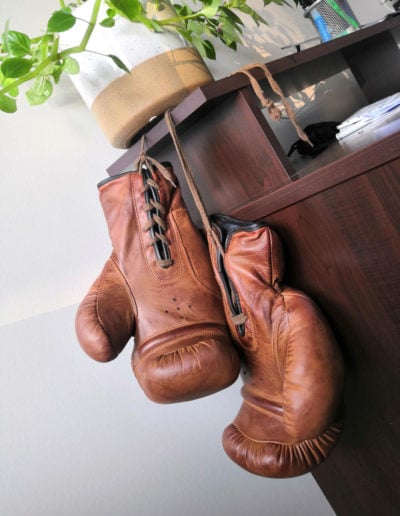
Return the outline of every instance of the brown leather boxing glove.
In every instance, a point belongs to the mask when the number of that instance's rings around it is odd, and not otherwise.
[[[340,352],[326,321],[313,301],[301,292],[282,285],[283,255],[281,244],[277,236],[267,225],[241,221],[222,215],[211,216],[211,225],[222,247],[222,253],[210,238],[213,265],[223,296],[225,310],[232,334],[242,355],[243,365],[242,375],[244,383],[242,390],[243,403],[233,423],[226,428],[223,434],[223,446],[229,457],[240,466],[252,473],[268,477],[292,477],[308,472],[326,458],[335,444],[341,432],[340,413],[343,384],[343,366]]]
[[[79,306],[76,317],[76,333],[81,346],[93,359],[107,361],[115,358],[134,335],[134,348],[132,356],[132,367],[139,383],[147,396],[154,401],[164,403],[190,400],[213,393],[230,385],[238,377],[240,363],[226,323],[220,293],[212,271],[206,244],[190,219],[172,171],[160,165],[157,169],[151,166],[141,166],[139,171],[125,173],[102,182],[99,186],[100,197],[113,247],[113,251],[103,270]]]

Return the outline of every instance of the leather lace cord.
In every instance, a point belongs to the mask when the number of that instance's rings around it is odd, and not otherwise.
[[[300,138],[308,143],[313,147],[313,145],[304,131],[300,127],[296,119],[294,112],[284,96],[280,86],[274,78],[266,65],[261,63],[252,63],[245,66],[233,73],[236,74],[241,73],[247,76],[254,92],[260,101],[261,105],[266,108],[270,117],[274,120],[280,120],[281,116],[281,112],[271,99],[267,99],[258,81],[250,72],[251,69],[260,68],[264,73],[265,77],[268,81],[272,89],[281,99],[290,120],[295,128],[297,133]]]
[[[286,100],[280,87],[265,64],[259,63],[253,63],[243,67],[234,73],[244,73],[249,79],[251,85],[262,106],[267,109],[269,114],[273,119],[278,120],[281,118],[281,113],[278,107],[276,107],[272,100],[266,98],[262,89],[258,81],[249,71],[255,68],[259,68],[263,71],[265,76],[274,92],[280,97],[290,120],[295,128],[300,138],[313,146],[306,133],[302,130],[297,122],[294,112]],[[164,117],[178,155],[186,179],[207,234],[212,238],[215,244],[223,256],[224,252],[222,245],[212,229],[203,203],[194,180],[189,164],[186,158],[176,132],[176,129],[171,116],[171,110],[166,110]]]
[[[171,183],[174,188],[176,188],[176,184],[174,183],[173,178],[171,174],[167,168],[155,159],[148,156],[144,148],[145,136],[143,136],[141,140],[141,148],[140,153],[137,159],[134,164],[134,168],[140,171],[142,168],[144,166],[154,173],[155,168],[167,181]]]
[[[224,250],[220,242],[210,224],[206,210],[194,180],[192,172],[183,150],[182,146],[178,138],[175,126],[171,114],[171,110],[167,110],[165,113],[165,120],[173,141],[176,150],[185,176],[188,185],[201,218],[206,233],[210,236],[223,257],[224,254]]]
[[[144,194],[146,203],[144,208],[147,214],[148,221],[143,229],[150,232],[151,240],[151,244],[155,252],[157,264],[162,268],[167,268],[174,264],[170,254],[169,247],[170,243],[165,235],[167,227],[164,217],[166,213],[165,207],[160,203],[158,191],[159,187],[158,183],[152,179],[151,173],[155,173],[155,169],[159,173],[176,188],[175,184],[170,173],[167,168],[156,160],[147,155],[144,148],[144,141],[145,137],[143,136],[141,142],[141,150],[138,158],[135,163],[135,168],[141,173],[143,181],[143,187],[142,194]]]
[[[217,235],[211,225],[204,205],[194,180],[192,172],[183,150],[182,146],[178,138],[175,126],[171,114],[171,109],[165,112],[164,117],[175,147],[188,185],[201,218],[205,230],[215,246],[222,263],[225,256],[225,251],[223,246]],[[243,331],[245,330],[240,328],[247,319],[247,315],[241,311],[240,302],[236,308],[237,311],[232,310],[230,316],[233,323],[238,329],[238,331]],[[228,301],[232,294],[231,286],[227,290],[231,291],[227,296]]]

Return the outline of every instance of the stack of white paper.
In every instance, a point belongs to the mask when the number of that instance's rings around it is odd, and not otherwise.
[[[340,130],[336,135],[336,139],[340,140],[351,134],[356,132],[373,123],[380,122],[393,114],[395,110],[400,112],[400,93],[396,93],[394,94],[360,109],[339,125],[336,127]]]

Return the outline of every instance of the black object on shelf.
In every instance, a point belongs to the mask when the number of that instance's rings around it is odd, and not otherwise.
[[[304,131],[307,135],[314,146],[312,147],[309,143],[299,139],[293,143],[287,155],[288,157],[296,150],[301,155],[309,156],[313,158],[317,156],[336,140],[336,134],[340,131],[336,128],[341,122],[323,122],[311,124],[305,127]]]

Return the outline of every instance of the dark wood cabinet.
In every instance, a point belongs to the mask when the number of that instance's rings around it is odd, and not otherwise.
[[[286,283],[304,291],[314,298],[325,313],[335,332],[346,362],[345,427],[343,437],[329,459],[313,473],[337,515],[399,514],[400,510],[400,414],[400,196],[400,118],[393,120],[372,136],[356,138],[353,146],[338,142],[314,160],[307,159],[296,165],[288,159],[260,109],[257,100],[249,88],[246,77],[237,74],[194,91],[172,112],[183,145],[208,212],[223,212],[248,220],[266,220],[280,235],[286,251]],[[399,16],[267,65],[288,94],[349,66],[369,102],[400,90],[400,55],[397,43],[400,21]],[[171,161],[180,180],[185,198],[194,219],[199,220],[184,181],[165,123],[162,119],[146,133],[145,141],[150,155],[157,159]],[[131,167],[141,145],[137,142],[107,170],[113,175]]]

